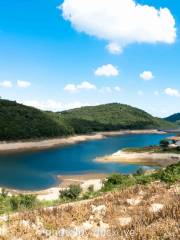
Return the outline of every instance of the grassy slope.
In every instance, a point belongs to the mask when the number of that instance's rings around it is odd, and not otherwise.
[[[152,117],[151,115],[137,108],[122,104],[118,104],[114,103],[115,104],[109,104],[90,107],[85,107],[77,109],[62,112],[61,115],[64,119],[69,124],[74,128],[76,133],[80,133],[96,131],[106,131],[110,130],[129,129],[142,129],[161,128],[166,129],[175,128],[174,124],[173,124],[161,119]]]
[[[44,112],[34,108],[25,106],[12,101],[0,100],[0,140],[20,140],[25,139],[50,138],[64,136],[75,134],[88,133],[96,131],[102,131],[126,129],[145,129],[158,128],[169,129],[174,128],[174,124],[165,121],[161,119],[155,118],[142,110],[125,105],[119,104],[110,104],[91,107],[86,107],[78,109],[66,111],[60,113]]]

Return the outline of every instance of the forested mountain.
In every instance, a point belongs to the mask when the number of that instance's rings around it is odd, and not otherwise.
[[[0,140],[8,140],[29,139],[42,138],[51,137],[55,137],[59,136],[72,134],[71,129],[68,128],[63,122],[59,121],[51,115],[47,113],[34,108],[25,106],[17,103],[13,101],[0,100]]]
[[[65,122],[69,125],[73,127],[76,133],[83,133],[97,131],[104,131],[124,129],[135,129],[168,128],[173,128],[174,124],[169,123],[161,119],[153,117],[149,114],[144,111],[137,108],[132,107],[128,105],[121,104],[115,103],[111,103],[113,104],[108,104],[96,106],[84,107],[77,109],[72,110],[64,111],[60,113]]]
[[[90,107],[84,107],[77,109],[56,113],[50,112],[46,112],[11,101],[0,99],[0,140],[21,140],[26,139],[49,138],[72,135],[74,134],[91,133],[97,131],[105,131],[125,129],[147,129],[157,128],[170,129],[175,127],[175,124],[166,121],[161,119],[152,117],[151,115],[139,109],[127,105],[119,104],[109,104]]]
[[[173,122],[179,124],[180,126],[180,113],[175,113],[177,114],[174,114],[164,119],[167,121]]]

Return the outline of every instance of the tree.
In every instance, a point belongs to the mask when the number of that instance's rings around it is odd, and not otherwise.
[[[163,150],[167,150],[169,146],[169,141],[166,139],[164,139],[160,141],[160,146]]]

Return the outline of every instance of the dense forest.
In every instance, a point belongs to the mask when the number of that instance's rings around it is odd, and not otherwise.
[[[97,131],[105,131],[125,129],[142,129],[161,128],[166,129],[175,127],[175,124],[166,121],[158,118],[153,117],[147,113],[139,109],[127,105],[117,104],[116,103],[96,106],[92,107],[85,107],[77,109],[55,113],[51,112],[46,112],[19,104],[14,101],[11,101],[0,99],[0,140],[15,140],[49,138],[72,135],[74,134],[91,133]]]
[[[51,137],[55,137],[59,136],[72,134],[71,129],[66,126],[62,121],[57,121],[57,119],[47,113],[34,108],[25,106],[17,103],[13,101],[0,100],[0,140],[8,140],[29,139],[42,138]]]
[[[111,103],[113,104],[109,104],[89,107],[84,107],[77,109],[65,111],[59,113],[60,115],[68,125],[72,126],[76,133],[83,133],[97,131],[106,131],[124,129],[150,129],[155,128],[162,129],[175,128],[174,124],[170,123],[166,121],[152,116],[144,111],[137,108],[132,107],[128,105],[121,104],[115,103]]]
[[[174,114],[164,119],[167,121],[169,121],[177,124],[180,125],[180,113],[175,113],[177,114]]]

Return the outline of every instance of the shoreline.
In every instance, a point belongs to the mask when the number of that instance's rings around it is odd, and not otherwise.
[[[36,195],[37,199],[41,201],[53,201],[58,199],[59,197],[59,191],[66,189],[72,184],[77,184],[81,186],[83,192],[87,191],[89,186],[93,186],[95,190],[99,190],[102,186],[103,181],[108,175],[109,174],[101,173],[85,173],[87,174],[71,175],[61,175],[57,176],[59,182],[57,185],[41,190],[22,190],[7,188],[0,187],[0,191],[3,189],[7,190],[9,196],[11,196],[21,194],[29,194]]]
[[[169,165],[177,163],[180,161],[180,154],[168,153],[151,153],[147,152],[139,153],[126,152],[122,150],[119,151],[111,155],[101,157],[97,158],[96,159],[95,161],[103,163],[117,163],[136,164],[140,164],[140,165],[144,164],[150,166],[155,166],[166,167]]]
[[[166,132],[160,131],[153,129],[155,130],[121,130],[117,131],[101,132],[92,134],[76,135],[67,137],[51,139],[40,140],[28,141],[5,142],[0,142],[0,154],[2,153],[6,153],[23,152],[33,150],[40,150],[49,149],[53,148],[66,146],[75,144],[87,141],[105,139],[103,138],[114,136],[126,135],[131,134],[166,134]]]

